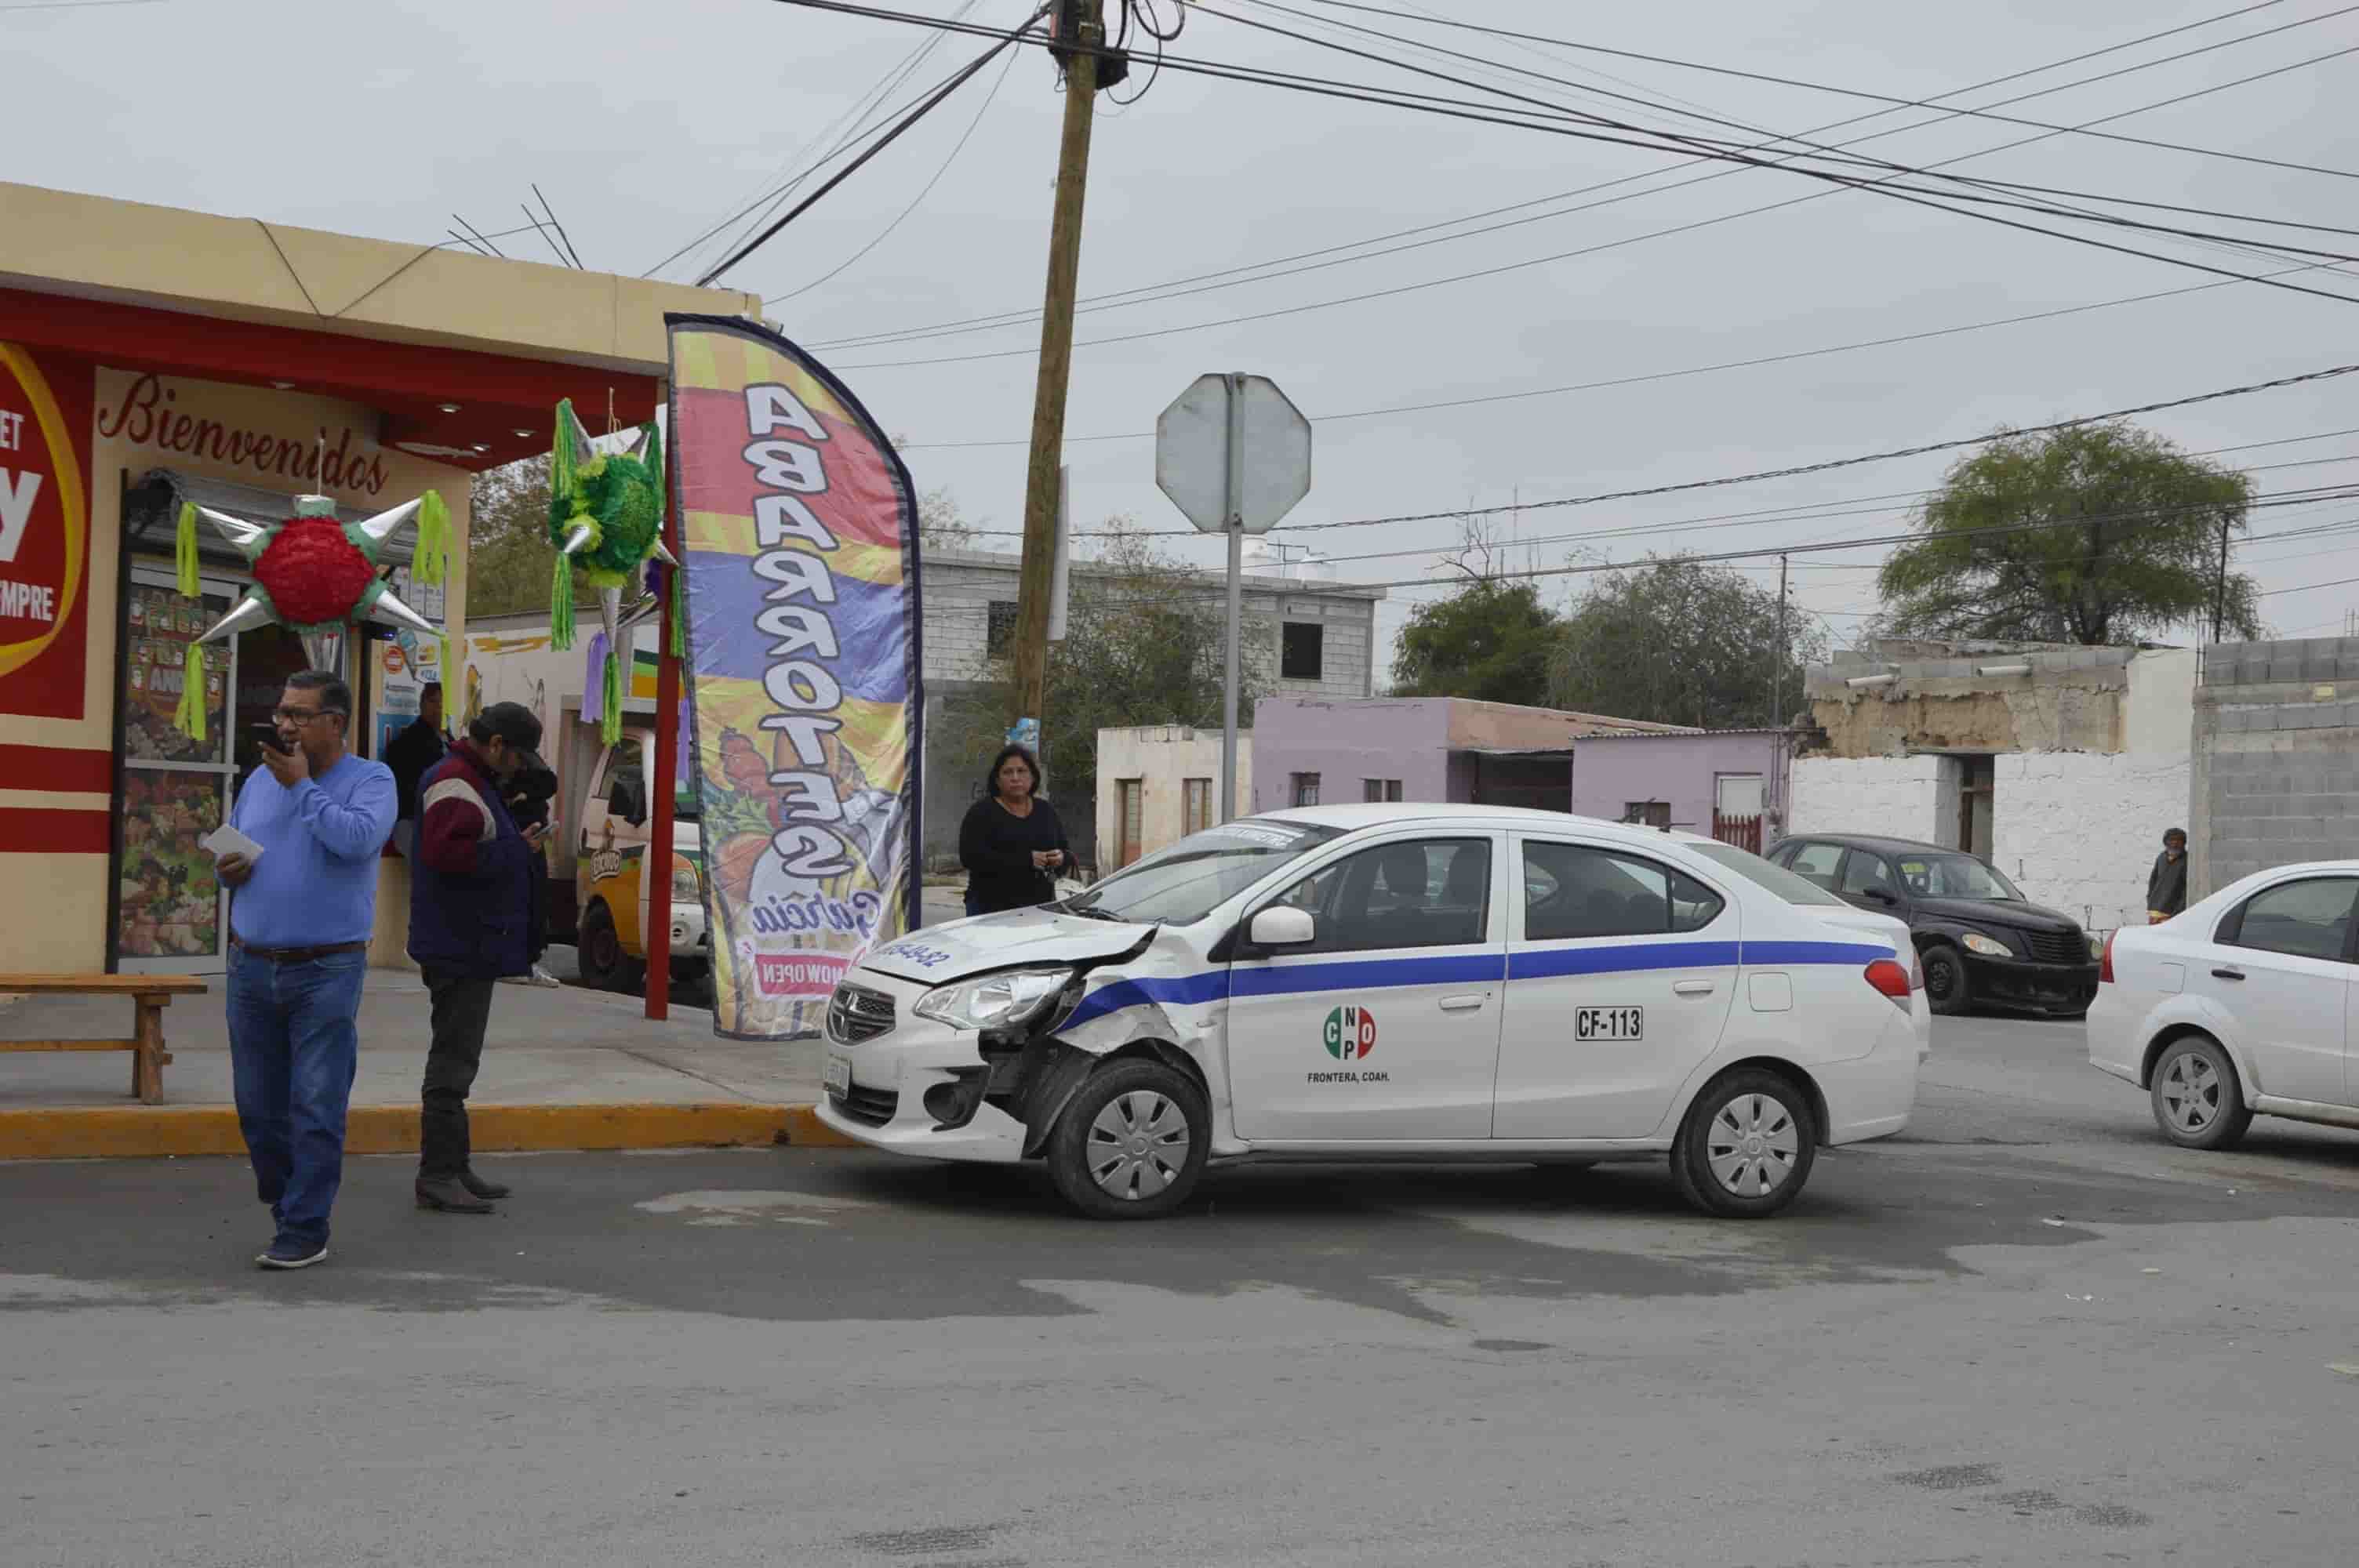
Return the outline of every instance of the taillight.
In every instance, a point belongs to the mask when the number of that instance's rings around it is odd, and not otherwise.
[[[1893,958],[1879,958],[1867,965],[1864,975],[1870,986],[1891,1000],[1905,1012],[1911,1010],[1912,979],[1910,972]]]
[[[2108,934],[2102,952],[2099,979],[2101,983],[2108,984],[2116,983],[2113,957],[2114,941],[2118,935],[2117,931]]]

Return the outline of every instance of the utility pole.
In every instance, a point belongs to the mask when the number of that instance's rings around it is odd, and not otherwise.
[[[2230,521],[2223,518],[2221,526],[2221,539],[2211,641],[2216,644],[2222,641],[2226,589],[2225,582],[2230,546]]]
[[[1780,553],[1779,605],[1777,655],[1773,672],[1773,684],[1771,728],[1783,728],[1785,721],[1782,712],[1782,679],[1784,667],[1788,660],[1788,556]]]
[[[1017,613],[1014,642],[1015,707],[1010,724],[1044,720],[1046,665],[1060,491],[1060,477],[1089,155],[1104,33],[1103,0],[1060,0],[1058,42],[1079,47],[1057,51],[1064,65],[1066,92],[1051,233],[1026,496]]]

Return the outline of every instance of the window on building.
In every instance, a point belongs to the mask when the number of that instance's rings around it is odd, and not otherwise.
[[[1666,801],[1627,801],[1622,818],[1623,822],[1667,829],[1670,825],[1670,805]]]
[[[1183,836],[1198,833],[1212,826],[1211,780],[1207,778],[1189,778],[1184,781],[1183,796]]]
[[[1320,804],[1321,774],[1317,773],[1297,773],[1290,775],[1291,784],[1291,804],[1296,806],[1314,806]]]
[[[1281,629],[1281,677],[1285,679],[1316,681],[1322,678],[1324,624],[1305,622],[1286,622]]]
[[[1364,801],[1367,803],[1400,802],[1403,798],[1401,779],[1391,779],[1364,778]]]
[[[1117,780],[1119,824],[1118,864],[1125,867],[1139,859],[1143,851],[1143,778]]]
[[[987,655],[995,657],[1006,655],[1012,650],[1016,633],[1018,606],[1013,601],[991,601],[988,606],[986,648]]]

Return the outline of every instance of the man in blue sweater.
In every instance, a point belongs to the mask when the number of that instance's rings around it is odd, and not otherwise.
[[[397,816],[396,786],[390,769],[346,750],[353,702],[346,683],[329,673],[311,669],[288,679],[274,716],[277,742],[236,795],[230,824],[261,847],[256,856],[223,855],[217,872],[233,892],[227,1011],[237,1109],[262,1202],[270,1206],[277,1233],[255,1261],[268,1269],[300,1270],[326,1258],[330,1213],[340,1184],[348,1102],[356,1067],[357,1014],[375,913],[378,860]]]

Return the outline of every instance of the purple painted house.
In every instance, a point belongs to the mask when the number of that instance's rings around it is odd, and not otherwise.
[[[1772,729],[1675,732],[1631,731],[1586,735],[1580,741],[1571,783],[1571,808],[1576,814],[1615,819],[1629,818],[1723,838],[1758,852],[1777,841],[1790,813],[1791,731]]]
[[[1251,809],[1259,812],[1299,805],[1389,801],[1467,803],[1577,811],[1575,743],[1585,750],[1597,734],[1678,734],[1696,732],[1607,716],[1448,697],[1332,699],[1282,697],[1261,699],[1255,711]]]

